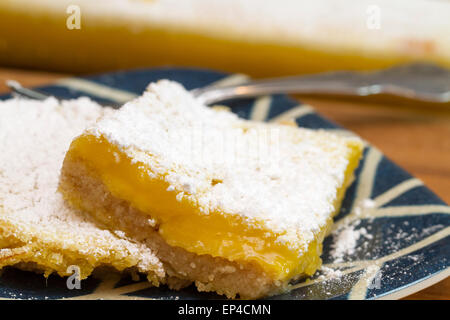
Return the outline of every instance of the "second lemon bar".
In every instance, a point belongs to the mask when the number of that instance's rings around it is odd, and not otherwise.
[[[118,111],[103,118],[93,127],[73,141],[63,164],[60,189],[67,200],[74,206],[85,210],[113,230],[120,230],[137,241],[143,242],[154,250],[163,263],[168,274],[195,284],[200,291],[213,291],[230,297],[255,298],[282,291],[292,279],[313,274],[321,263],[320,257],[323,239],[331,225],[333,215],[337,212],[346,189],[352,179],[354,170],[358,165],[363,146],[359,139],[340,137],[325,131],[308,130],[286,125],[260,123],[241,119],[234,114],[221,109],[208,108],[177,83],[164,80],[151,84],[142,96],[126,104]]]

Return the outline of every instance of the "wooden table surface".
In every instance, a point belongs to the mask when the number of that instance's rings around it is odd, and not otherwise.
[[[408,171],[425,182],[425,184],[446,202],[450,204],[450,105],[445,107],[416,105],[405,105],[401,103],[391,104],[380,102],[329,98],[322,98],[309,96],[300,98],[305,103],[312,105],[322,114],[356,133],[383,151],[386,155]],[[42,72],[0,68],[0,93],[9,92],[4,84],[4,80],[11,79],[17,80],[27,87],[43,85],[68,75]],[[440,282],[408,297],[405,299],[450,299],[450,277]]]

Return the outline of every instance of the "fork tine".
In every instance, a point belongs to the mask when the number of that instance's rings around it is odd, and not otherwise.
[[[50,97],[50,96],[43,93],[39,92],[38,91],[25,88],[17,81],[13,80],[6,80],[6,84],[13,92],[14,93],[20,96],[26,97],[28,98],[40,100],[44,100]]]

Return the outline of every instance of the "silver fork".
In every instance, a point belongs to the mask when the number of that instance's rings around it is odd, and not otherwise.
[[[317,94],[333,94],[355,96],[365,96],[381,94],[387,94],[425,102],[444,103],[450,102],[450,71],[432,64],[417,63],[400,66],[374,72],[350,72],[346,71],[330,72],[311,75],[285,77],[251,81],[242,84],[227,86],[218,86],[212,85],[191,90],[192,94],[206,104],[211,104],[226,100],[247,97],[254,97],[264,95],[288,93]],[[42,100],[50,96],[40,92],[22,87],[17,81],[8,80],[7,84],[16,94],[30,98]]]

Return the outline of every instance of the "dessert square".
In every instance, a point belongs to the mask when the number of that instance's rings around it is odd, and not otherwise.
[[[11,99],[0,103],[0,268],[11,266],[42,273],[47,277],[54,272],[62,276],[72,275],[76,271],[82,280],[98,268],[134,273],[141,272],[155,285],[165,281],[165,273],[162,264],[151,249],[143,244],[132,242],[119,232],[102,227],[91,217],[80,211],[69,207],[57,191],[60,169],[66,152],[73,138],[80,134],[87,126],[92,125],[99,116],[111,111],[109,108],[104,108],[86,98],[60,102],[52,98],[42,102],[22,99]]]
[[[312,275],[321,264],[322,242],[330,227],[362,154],[363,144],[359,138],[342,137],[323,130],[309,130],[290,125],[256,122],[242,119],[223,108],[210,108],[204,105],[178,83],[162,80],[151,84],[142,96],[124,105],[120,110],[106,115],[72,142],[63,164],[59,188],[66,200],[74,207],[86,211],[111,230],[122,230],[128,237],[151,248],[162,262],[169,276],[195,283],[199,291],[213,291],[231,298],[256,298],[284,291],[291,280]]]

